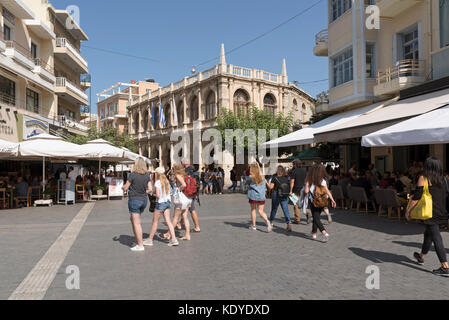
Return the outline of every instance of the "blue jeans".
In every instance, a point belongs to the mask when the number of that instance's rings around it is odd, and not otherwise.
[[[270,221],[273,222],[276,216],[279,206],[280,205],[283,211],[286,221],[287,224],[291,223],[291,220],[288,207],[289,199],[288,197],[282,198],[279,197],[276,191],[274,191],[272,197],[272,208],[271,212]]]
[[[232,186],[231,186],[227,189],[230,190],[231,190],[232,188],[233,192],[235,192],[237,185],[237,181],[232,181]]]

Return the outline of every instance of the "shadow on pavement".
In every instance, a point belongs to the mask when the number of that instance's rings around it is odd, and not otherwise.
[[[415,248],[421,250],[422,246],[422,243],[411,242],[393,241],[393,243],[408,247]],[[432,245],[431,251],[435,252],[435,250],[433,246]],[[449,249],[446,249],[447,254],[449,254]]]
[[[423,229],[421,225],[410,223],[406,224],[404,221],[390,220],[383,217],[379,217],[374,214],[367,215],[363,213],[358,213],[354,211],[333,211],[332,216],[334,222],[359,228],[371,230],[387,234],[404,236],[407,235],[418,235],[423,233]]]
[[[317,241],[312,239],[306,234],[300,233],[295,231],[289,232],[286,231],[285,228],[282,228],[275,225],[272,232],[275,233],[282,234],[286,236],[290,236],[303,238],[312,241]],[[224,222],[224,224],[229,225],[233,227],[245,229],[247,229],[248,231],[250,223],[244,223],[228,222]],[[265,233],[267,233],[266,228],[267,230],[267,228],[266,224],[261,222],[257,222],[256,225],[258,227],[257,231]]]
[[[385,263],[393,263],[408,267],[416,270],[428,273],[432,273],[431,271],[421,268],[417,267],[418,263],[403,255],[399,255],[392,253],[376,251],[369,250],[365,250],[360,248],[356,248],[352,247],[353,248],[347,248],[355,254],[376,264]]]

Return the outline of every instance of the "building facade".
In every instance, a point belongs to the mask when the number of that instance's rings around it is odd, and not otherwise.
[[[212,68],[159,89],[134,98],[129,109],[129,126],[130,132],[138,145],[141,154],[154,160],[154,166],[158,165],[167,166],[173,163],[174,145],[170,140],[170,136],[174,129],[180,129],[189,134],[191,140],[200,138],[193,136],[194,128],[202,132],[207,129],[217,127],[217,116],[222,109],[245,112],[252,106],[275,113],[292,114],[295,121],[306,122],[314,114],[315,102],[313,98],[300,88],[288,82],[287,69],[285,59],[282,66],[282,74],[274,74],[259,70],[236,66],[226,63],[224,45],[222,45],[220,63]],[[203,166],[202,151],[207,143],[195,141],[199,147],[194,150],[191,142],[191,150],[186,152],[185,156],[189,155],[191,162]],[[221,162],[215,163],[230,172],[234,164],[234,158],[228,155]],[[161,128],[159,124],[159,109],[161,105],[164,110],[166,121],[166,126]],[[174,111],[178,121],[178,126],[174,126]]]
[[[97,108],[97,128],[99,132],[105,128],[115,128],[121,133],[125,132],[128,133],[128,108],[133,98],[141,96],[150,91],[156,91],[160,86],[151,79],[144,81],[137,82],[132,80],[130,84],[124,83],[119,83],[105,90],[97,95],[98,99]]]
[[[81,82],[81,75],[89,73],[87,61],[80,54],[80,43],[89,39],[67,11],[55,9],[48,1],[24,0],[11,0],[9,1],[0,1],[0,23],[3,31],[0,36],[0,113],[2,128],[0,135],[1,139],[17,142],[22,141],[34,135],[45,132],[65,137],[72,134],[86,134],[87,127],[81,124],[80,107],[89,105],[88,96],[84,91],[90,87],[90,81]]]
[[[449,0],[328,0],[328,29],[322,31],[317,34],[314,50],[316,56],[328,57],[329,65],[329,91],[321,95],[317,107],[317,113],[337,114],[378,103],[380,108],[384,108],[414,92],[415,96],[429,91],[429,87],[444,88],[444,79],[449,76]],[[347,168],[352,161],[357,161],[363,167],[370,163],[384,162],[381,166],[386,170],[402,170],[412,160],[422,161],[429,154],[438,157],[446,162],[447,145],[418,146],[395,148],[360,148],[360,137],[403,120],[399,114],[397,118],[370,127],[373,123],[357,127],[346,126],[352,130],[349,135],[342,135],[343,131],[330,131],[327,136],[322,135],[316,140],[341,143],[340,155],[344,160]],[[368,27],[373,20],[369,20],[377,9],[380,15],[379,29]],[[369,5],[375,5],[374,11],[366,12]],[[339,137],[346,136],[345,140],[331,137]]]

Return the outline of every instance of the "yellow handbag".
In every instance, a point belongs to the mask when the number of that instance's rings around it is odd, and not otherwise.
[[[423,194],[417,205],[415,207],[411,212],[411,218],[417,220],[428,220],[432,218],[433,216],[433,202],[432,197],[429,191],[428,181],[426,177],[424,185]]]

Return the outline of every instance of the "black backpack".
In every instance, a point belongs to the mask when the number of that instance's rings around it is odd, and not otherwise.
[[[276,179],[279,184],[277,191],[279,197],[281,198],[285,198],[289,196],[290,194],[290,185],[287,183],[281,183],[278,178],[277,176]]]

